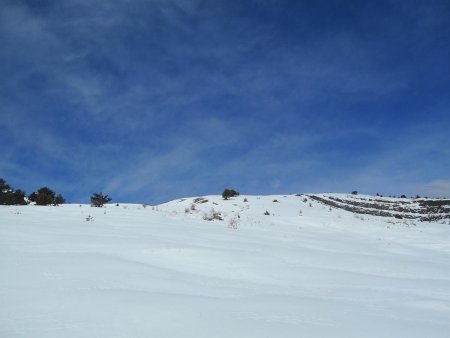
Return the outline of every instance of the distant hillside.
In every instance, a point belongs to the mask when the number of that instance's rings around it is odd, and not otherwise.
[[[354,213],[379,216],[384,217],[393,217],[401,219],[414,219],[422,221],[436,221],[446,219],[450,219],[450,199],[419,199],[397,198],[389,198],[369,196],[330,194],[307,194],[308,197],[318,202],[331,207],[345,210]]]
[[[355,217],[348,217],[355,214],[370,217],[384,223],[391,220],[397,222],[407,221],[414,222],[418,221],[425,222],[446,222],[450,217],[450,199],[421,199],[395,198],[364,195],[340,194],[329,194],[268,195],[264,196],[240,195],[225,201],[219,196],[210,196],[183,198],[159,205],[159,209],[170,213],[174,216],[181,213],[190,218],[199,218],[211,221],[222,221],[234,223],[230,225],[235,227],[237,223],[259,223],[268,221],[267,216],[275,216],[283,219],[284,224],[298,223],[300,217],[331,222],[335,222],[337,217],[342,221],[351,222]]]

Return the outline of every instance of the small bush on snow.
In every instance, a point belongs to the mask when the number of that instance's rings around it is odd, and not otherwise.
[[[234,229],[238,229],[239,228],[239,224],[240,222],[239,217],[234,217],[230,219],[228,224],[228,228]]]
[[[220,211],[217,211],[212,208],[208,214],[203,214],[203,219],[206,220],[210,221],[217,220],[223,220],[222,216]]]

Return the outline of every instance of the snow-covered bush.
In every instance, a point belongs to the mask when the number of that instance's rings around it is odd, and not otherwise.
[[[240,221],[239,217],[234,217],[230,218],[230,219],[228,223],[228,228],[234,229],[238,229],[239,227]]]
[[[210,221],[217,220],[223,220],[222,216],[220,211],[216,211],[213,207],[208,214],[206,213],[203,214],[203,219],[206,220]]]

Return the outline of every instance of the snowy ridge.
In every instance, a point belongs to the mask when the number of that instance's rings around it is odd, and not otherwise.
[[[328,211],[335,210],[340,210],[367,216],[376,216],[400,219],[404,219],[429,222],[450,219],[450,200],[444,199],[422,199],[392,198],[364,195],[336,194],[299,194],[294,195],[252,196],[238,196],[228,200],[224,200],[219,196],[211,196],[180,199],[163,204],[159,206],[161,210],[169,209],[171,213],[185,211],[185,215],[196,215],[205,218],[212,212],[217,212],[225,218],[236,217],[247,217],[249,221],[254,220],[260,222],[261,215],[267,212],[272,216],[276,215],[286,220],[286,218],[294,217],[293,222],[298,222],[297,216],[302,216],[305,210],[308,214],[329,220],[330,216],[322,212],[325,208],[319,209],[319,213],[311,211],[318,209],[309,209],[314,206],[325,206]]]
[[[311,196],[333,197],[357,202],[361,201],[345,194],[310,194],[298,196],[239,196],[225,201],[219,196],[204,196],[176,200],[156,206],[129,204],[110,204],[101,209],[85,205],[65,205],[58,207],[20,206],[0,206],[0,337],[216,337],[321,337],[428,337],[445,338],[450,330],[450,228],[447,220],[424,222],[415,219],[388,217],[354,213],[326,205]]]
[[[327,194],[311,194],[307,196],[325,205],[341,209],[360,214],[365,214],[386,217],[404,218],[411,219],[416,219],[420,221],[434,221],[450,219],[450,199],[424,199],[418,198],[414,199],[402,198],[386,198],[377,196],[359,195]]]

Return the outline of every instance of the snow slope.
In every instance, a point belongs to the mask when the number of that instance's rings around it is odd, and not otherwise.
[[[450,337],[450,225],[353,214],[343,210],[329,208],[311,200],[303,203],[301,196],[242,196],[226,201],[217,196],[205,196],[207,202],[181,199],[154,207],[137,205],[108,205],[104,208],[92,208],[86,205],[0,207],[0,338],[27,337],[96,337],[258,337],[366,337]],[[223,220],[206,221],[213,208]]]

